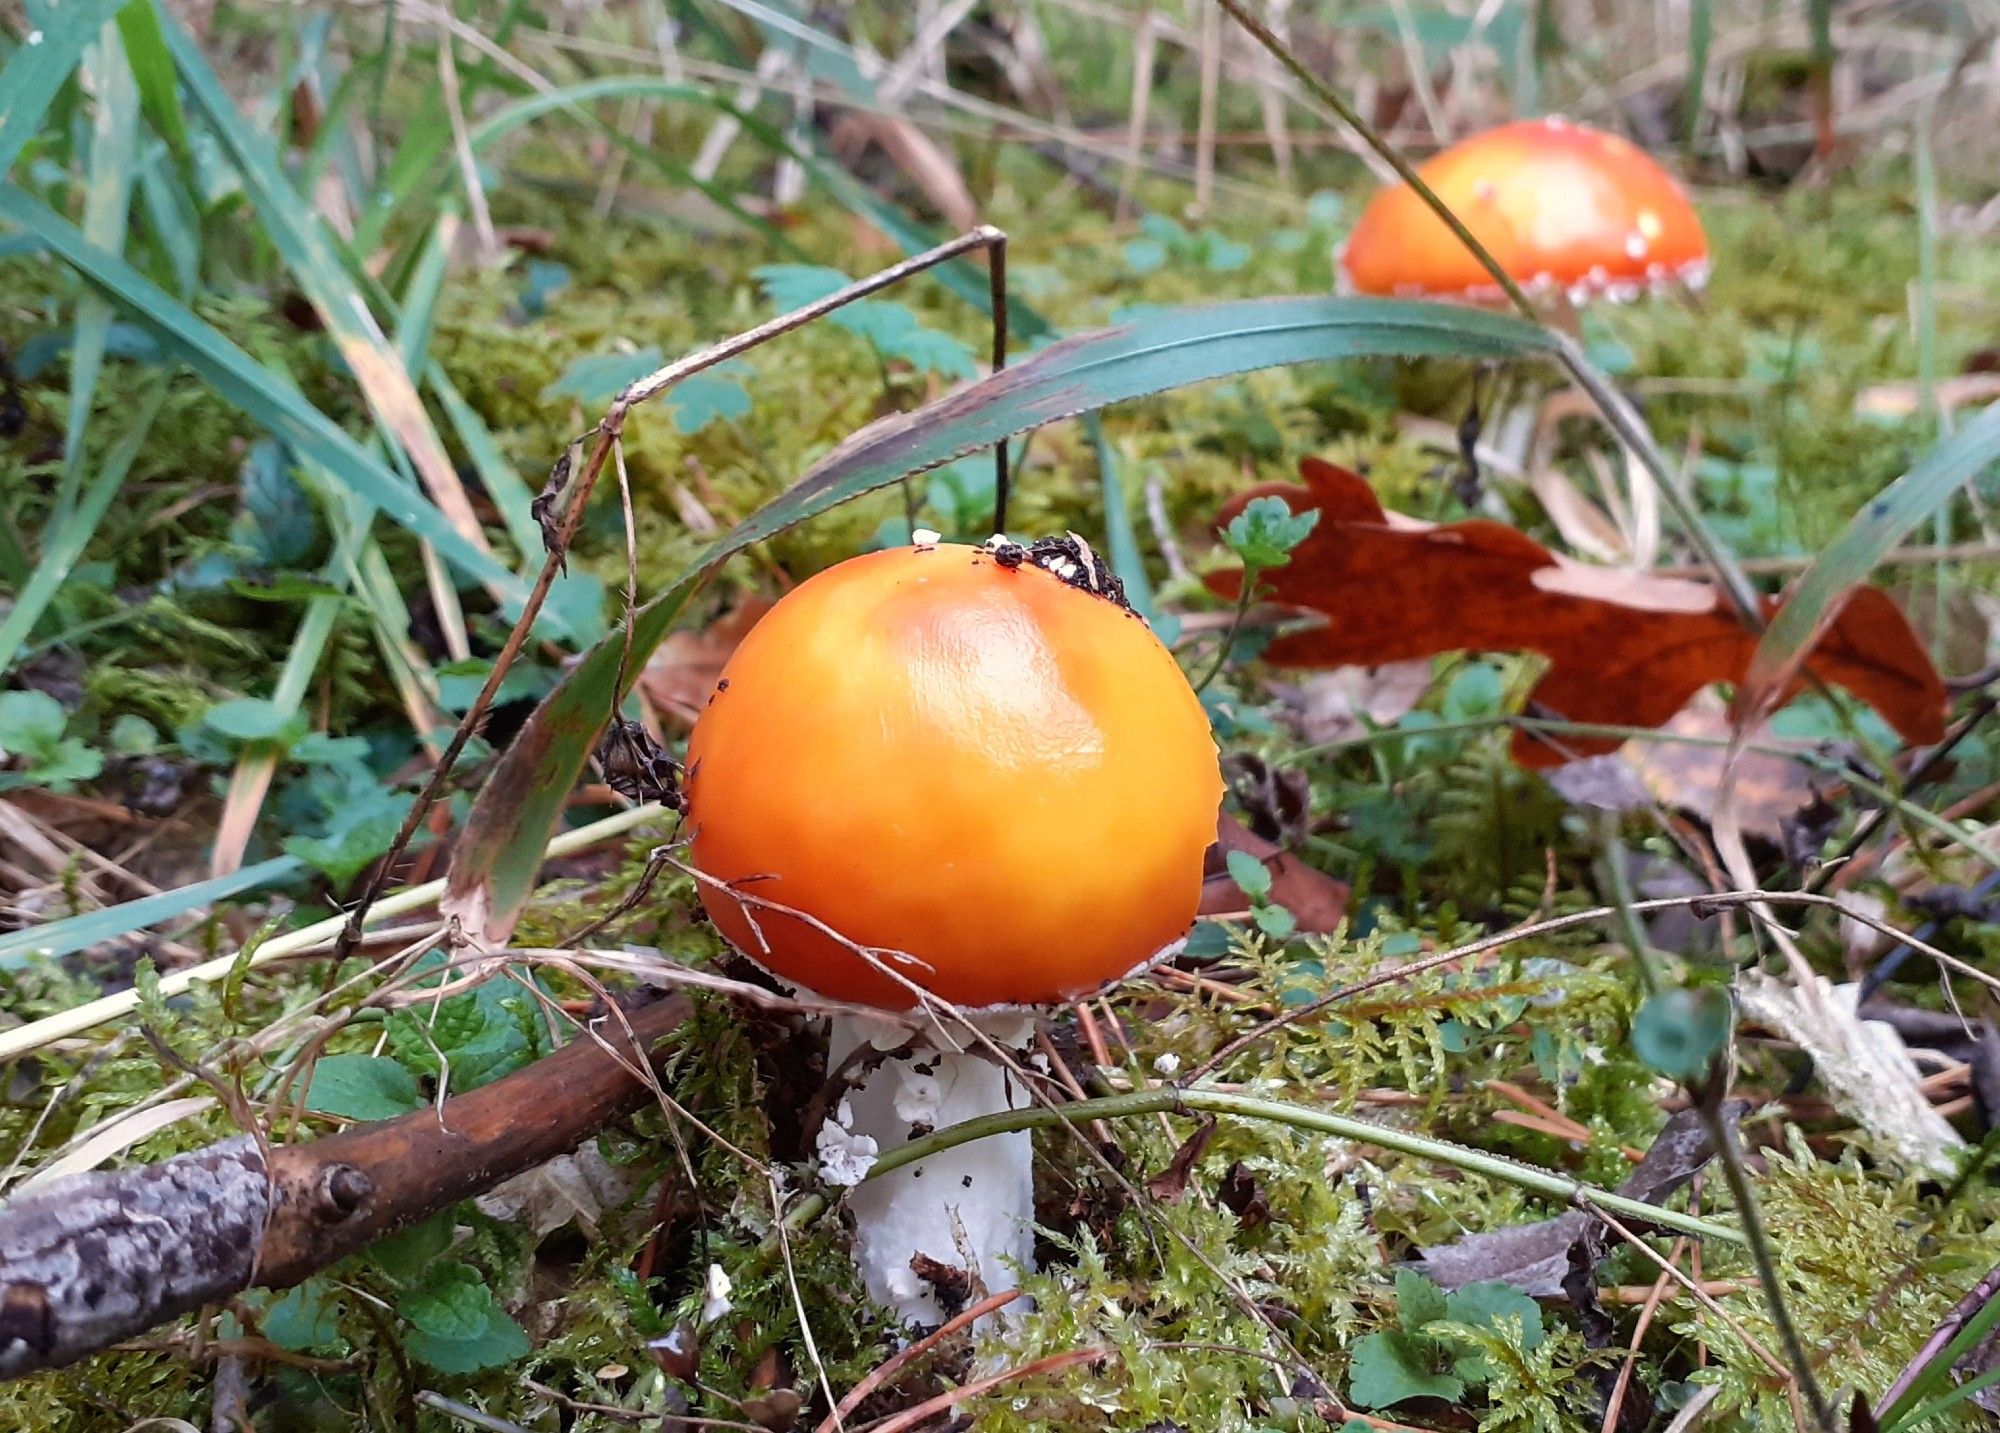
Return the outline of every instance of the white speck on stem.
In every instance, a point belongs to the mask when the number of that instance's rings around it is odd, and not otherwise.
[[[44,37],[41,29],[34,29],[29,31],[25,38],[25,43],[29,46],[36,46],[42,43]]]
[[[818,1135],[816,1145],[822,1176],[829,1184],[848,1187],[859,1185],[873,1168],[879,1152],[879,1143],[871,1136],[852,1131],[853,1113],[850,1100],[843,1099],[834,1117],[825,1122]]]
[[[707,1269],[702,1307],[700,1313],[700,1323],[704,1325],[714,1322],[731,1312],[733,1307],[730,1297],[733,1287],[732,1283],[719,1264],[711,1263]]]
[[[1166,1052],[1156,1057],[1152,1063],[1153,1070],[1163,1076],[1172,1076],[1181,1068],[1181,1060],[1179,1056],[1171,1052]]]

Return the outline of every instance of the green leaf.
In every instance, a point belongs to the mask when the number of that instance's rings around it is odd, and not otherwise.
[[[1705,1076],[1727,1041],[1733,1025],[1734,1008],[1727,990],[1714,986],[1665,990],[1648,997],[1635,1015],[1630,1033],[1634,1050],[1649,1067],[1676,1080],[1694,1080]]]
[[[1438,1369],[1445,1350],[1437,1341],[1404,1333],[1369,1333],[1355,1341],[1351,1348],[1349,1397],[1357,1406],[1381,1409],[1412,1398],[1427,1397],[1454,1400],[1464,1392],[1462,1380]]]
[[[920,410],[877,423],[825,459],[804,479],[714,544],[691,571],[639,610],[633,618],[631,673],[637,673],[696,587],[737,551],[843,502],[1044,424],[1123,401],[1230,374],[1275,366],[1373,355],[1502,358],[1547,354],[1553,342],[1542,329],[1514,318],[1447,306],[1391,300],[1311,296],[1156,310],[1110,328],[1061,340],[1002,372],[961,388]],[[614,632],[579,663],[525,724],[482,791],[450,868],[448,903],[471,930],[494,937],[509,931],[533,888],[543,848],[614,704],[625,656],[623,634]]]
[[[146,756],[158,751],[160,735],[150,722],[134,714],[126,713],[116,717],[107,737],[113,751],[122,756]]]
[[[59,792],[71,790],[76,782],[90,779],[101,772],[103,764],[102,755],[77,738],[65,738],[38,757],[24,771],[0,773],[0,789],[24,786],[36,786]]]
[[[457,1340],[477,1337],[484,1331],[492,1298],[478,1271],[465,1263],[445,1262],[431,1265],[405,1292],[399,1310],[415,1329],[439,1338]]]
[[[83,77],[96,97],[81,229],[89,241],[114,253],[124,250],[131,196],[137,169],[138,94],[117,25],[107,25],[83,58]],[[81,477],[82,442],[91,414],[113,316],[112,304],[94,291],[81,296],[76,306],[70,368],[71,386],[63,449],[65,470],[55,513],[66,516]]]
[[[320,1349],[345,1350],[340,1336],[337,1313],[325,1279],[315,1277],[289,1290],[266,1305],[260,1315],[259,1324],[264,1335],[280,1348],[296,1351]]]
[[[1432,1281],[1414,1270],[1398,1269],[1395,1280],[1398,1323],[1406,1333],[1418,1333],[1428,1325],[1447,1317],[1448,1303],[1444,1292]]]
[[[373,786],[374,798],[344,804],[335,812],[328,831],[320,836],[295,836],[284,840],[282,849],[322,872],[337,890],[345,891],[368,865],[388,850],[413,799],[410,795],[389,792]]]
[[[144,111],[155,132],[166,141],[176,155],[184,157],[189,154],[188,137],[173,64],[156,12],[148,4],[128,4],[118,13],[117,22]]]
[[[906,306],[892,300],[872,299],[851,303],[827,316],[832,323],[869,341],[885,356],[902,359],[920,371],[970,379],[977,371],[971,350],[956,337],[925,326]],[[784,312],[821,300],[852,283],[851,277],[834,268],[800,264],[767,265],[755,271],[769,301]]]
[[[234,698],[212,705],[203,715],[203,724],[224,736],[239,742],[278,742],[288,747],[305,733],[303,716],[288,715],[270,700],[258,698]]]
[[[751,394],[734,374],[741,371],[736,365],[725,364],[691,375],[677,384],[663,396],[672,411],[676,427],[682,434],[694,434],[718,419],[738,419],[747,415],[751,407]]]
[[[449,1210],[378,1241],[367,1249],[365,1258],[401,1284],[418,1280],[450,1250],[454,1237],[455,1220]]]
[[[574,398],[587,406],[605,403],[630,384],[651,374],[664,365],[664,356],[657,346],[649,345],[634,352],[584,356],[571,362],[560,377],[542,391],[541,397],[546,403],[565,397]]]
[[[760,267],[753,271],[769,303],[782,312],[800,308],[829,296],[854,281],[841,270],[825,266],[802,264],[774,264]]]
[[[27,31],[31,38],[16,48],[0,75],[0,176],[10,170],[24,145],[40,130],[46,111],[80,60],[83,50],[124,7],[128,0],[72,0]]]
[[[1524,1351],[1531,1351],[1543,1342],[1545,1335],[1540,1307],[1529,1296],[1504,1283],[1493,1281],[1469,1284],[1453,1292],[1446,1301],[1446,1322],[1497,1332],[1503,1331],[1502,1319],[1518,1320],[1520,1331],[1519,1347]],[[1485,1354],[1476,1350],[1463,1351],[1454,1363],[1454,1372],[1469,1383],[1480,1383],[1491,1377],[1492,1370]]]
[[[340,1054],[321,1057],[315,1064],[304,1104],[307,1110],[356,1120],[371,1121],[391,1119],[423,1107],[426,1102],[413,1076],[392,1058],[360,1054]]]
[[[461,1375],[510,1363],[526,1355],[533,1347],[522,1328],[499,1306],[477,1270],[468,1265],[452,1262],[435,1265],[421,1283],[406,1292],[399,1309],[412,1327],[406,1344],[410,1353],[436,1371]]]
[[[526,1065],[543,1052],[533,995],[512,979],[492,979],[460,995],[394,1012],[388,1024],[388,1047],[400,1063],[414,1072],[448,1081],[450,1093],[457,1094],[487,1084]],[[443,961],[429,955],[422,964],[441,967]]]
[[[1291,554],[1314,528],[1320,515],[1317,508],[1294,516],[1283,498],[1267,495],[1253,500],[1231,522],[1223,533],[1224,542],[1243,560],[1246,568],[1259,571],[1287,565]]]
[[[57,749],[67,724],[67,716],[59,702],[53,697],[39,690],[23,690],[0,693],[0,755],[25,757],[32,760],[47,757]]]
[[[1272,939],[1282,941],[1288,939],[1297,932],[1297,919],[1290,910],[1282,906],[1259,904],[1253,909],[1252,918],[1259,930]]]
[[[1267,866],[1255,856],[1244,850],[1229,850],[1226,855],[1226,865],[1231,878],[1252,901],[1260,901],[1268,897],[1272,888],[1273,878]]]

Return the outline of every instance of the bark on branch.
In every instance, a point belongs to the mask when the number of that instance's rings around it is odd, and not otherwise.
[[[626,1017],[604,1019],[559,1052],[484,1087],[392,1121],[359,1125],[323,1139],[264,1150],[247,1134],[151,1166],[71,1175],[0,1205],[0,1378],[68,1364],[181,1314],[253,1287],[288,1288],[351,1253],[574,1148],[649,1096],[629,1064],[657,1060],[659,1043],[688,1016],[686,999],[671,995]]]

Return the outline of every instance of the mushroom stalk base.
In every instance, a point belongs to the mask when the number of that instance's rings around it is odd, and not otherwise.
[[[972,1296],[1014,1288],[1033,1261],[1032,1136],[1017,1131],[960,1146],[856,1186],[847,1199],[856,1223],[855,1259],[868,1295],[907,1324],[936,1327]],[[854,1183],[875,1157],[937,1129],[1029,1104],[1028,1091],[967,1032],[960,1032],[968,1048],[953,1050],[931,1042],[944,1038],[936,1032],[900,1053],[889,1053],[863,1074],[819,1135],[821,1164],[830,1181]],[[835,1069],[863,1044],[896,1049],[908,1040],[907,1030],[858,1017],[833,1016],[828,1058]],[[1023,1045],[1033,1030],[1030,1017],[1011,1015],[973,1017],[1003,1049]]]

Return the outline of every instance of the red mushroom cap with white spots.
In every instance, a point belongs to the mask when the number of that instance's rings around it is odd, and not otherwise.
[[[1564,292],[1574,303],[1601,297],[1623,300],[1673,284],[1697,287],[1707,278],[1708,248],[1703,228],[1685,191],[1655,160],[1621,137],[1553,118],[1512,123],[1470,138],[1434,156],[1418,172],[1517,283],[1532,292]],[[1343,290],[1367,294],[1491,301],[1503,296],[1482,265],[1406,183],[1375,194],[1340,253],[1339,272]]]

